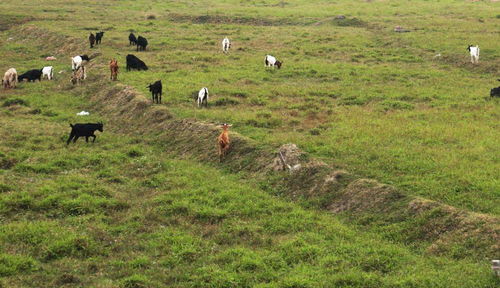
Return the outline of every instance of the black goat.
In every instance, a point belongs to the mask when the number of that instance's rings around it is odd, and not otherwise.
[[[148,68],[145,63],[134,55],[130,54],[129,53],[126,57],[126,70],[129,71],[133,69],[142,70],[148,70]]]
[[[40,82],[41,81],[42,73],[42,69],[35,69],[28,71],[18,76],[18,82],[22,82],[25,79],[29,80],[28,81],[28,82],[33,81],[34,83],[37,78]]]
[[[95,38],[94,34],[90,33],[89,40],[90,44],[90,48],[94,48],[93,47],[96,41],[96,36]]]
[[[83,124],[79,123],[80,124],[70,124],[71,129],[70,135],[67,141],[67,146],[71,141],[73,139],[74,144],[78,138],[81,137],[85,137],[87,143],[89,137],[93,137],[93,141],[91,142],[95,142],[96,137],[94,134],[96,130],[103,132],[103,123],[87,123]]]
[[[102,38],[104,34],[104,32],[100,31],[102,32],[97,32],[95,37],[96,39],[96,45],[101,43]]]
[[[157,105],[158,104],[161,104],[162,92],[162,85],[161,80],[159,80],[152,84],[151,84],[148,86],[147,87],[152,94],[152,100],[154,104],[156,100]]]
[[[493,97],[500,97],[500,85],[499,87],[493,88],[490,90],[490,96]]]
[[[132,45],[137,45],[137,39],[133,33],[130,33],[129,36],[129,46]]]
[[[145,51],[148,44],[148,43],[147,39],[141,36],[138,36],[137,41],[137,47],[136,51]]]

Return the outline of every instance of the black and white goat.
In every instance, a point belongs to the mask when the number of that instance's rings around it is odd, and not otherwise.
[[[208,107],[208,101],[209,95],[208,88],[204,87],[199,91],[198,95],[197,102],[198,107],[202,107],[203,105],[203,103],[205,103],[205,107]]]

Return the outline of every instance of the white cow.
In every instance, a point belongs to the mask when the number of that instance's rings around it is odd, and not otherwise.
[[[79,56],[72,57],[72,70],[74,71],[76,70],[82,65],[83,61],[88,61],[90,60],[88,56],[86,55],[77,55]]]
[[[468,48],[467,48],[470,53],[471,58],[471,62],[474,64],[475,63],[477,64],[479,62],[479,58],[480,50],[478,45],[475,46],[469,45]]]
[[[46,76],[48,80],[52,80],[53,78],[53,66],[47,66],[42,69],[42,79],[45,79]]]
[[[226,37],[225,37],[222,42],[222,49],[224,53],[227,53],[231,47],[231,45],[230,40]]]
[[[282,62],[279,61],[274,57],[270,55],[266,55],[265,60],[265,66],[268,67],[278,67],[278,69],[280,69],[282,65]]]
[[[208,101],[209,95],[208,88],[204,87],[199,91],[197,101],[198,107],[204,106],[203,105],[203,103],[205,103],[205,107],[208,107]]]

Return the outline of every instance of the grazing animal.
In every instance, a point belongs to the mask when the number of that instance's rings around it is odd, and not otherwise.
[[[141,36],[138,36],[137,41],[137,47],[136,51],[145,51],[148,44],[148,43],[147,39]]]
[[[162,85],[161,80],[159,80],[152,84],[151,84],[148,86],[147,87],[152,94],[152,99],[153,103],[161,104],[162,92]]]
[[[222,49],[224,53],[226,53],[230,50],[228,49],[231,48],[231,44],[230,40],[226,37],[225,37],[222,42]]]
[[[208,88],[204,87],[202,88],[201,88],[198,94],[197,103],[198,107],[202,107],[203,105],[203,103],[205,103],[205,107],[208,107],[208,101],[209,95]]]
[[[18,76],[18,82],[22,82],[25,79],[27,79],[29,83],[30,81],[34,82],[37,80],[41,81],[42,74],[42,70],[38,69],[32,69],[34,70],[30,70]]]
[[[18,76],[17,72],[15,68],[11,68],[6,71],[2,80],[2,84],[4,88],[4,89],[11,88],[15,88],[17,84],[18,80]]]
[[[96,43],[96,36],[95,38],[94,34],[90,33],[89,39],[90,47],[91,48],[93,48],[95,43]]]
[[[94,133],[97,130],[101,132],[103,132],[103,123],[89,123],[81,124],[83,123],[80,123],[76,124],[70,124],[71,129],[70,135],[67,141],[67,146],[73,139],[73,143],[75,143],[79,137],[85,137],[87,143],[89,137],[93,137],[93,141],[91,142],[95,142],[96,137]]]
[[[97,32],[95,38],[96,42],[96,46],[98,44],[101,44],[101,41],[104,34],[104,32],[100,31],[102,32]]]
[[[90,58],[86,55],[77,55],[79,56],[72,57],[72,70],[74,71],[79,68],[79,67],[83,65],[83,61],[90,61]]]
[[[265,66],[268,67],[275,67],[275,66],[279,69],[281,68],[282,64],[283,63],[279,61],[274,57],[270,55],[266,55],[265,60]]]
[[[137,45],[137,40],[136,36],[132,33],[130,33],[129,36],[129,46],[131,45],[135,45],[133,46]]]
[[[72,73],[71,80],[72,84],[80,84],[81,82],[81,81],[85,80],[87,76],[86,74],[86,70],[85,66],[80,66],[77,70]]]
[[[228,128],[232,126],[225,123],[220,126],[224,129],[223,130],[221,134],[219,135],[217,139],[218,149],[219,159],[221,163],[223,159],[227,153],[230,147],[230,140],[228,132]]]
[[[493,97],[500,97],[500,85],[499,87],[493,88],[490,90],[490,96]],[[500,81],[500,79],[497,80]],[[11,69],[13,69],[12,67]]]
[[[480,50],[478,45],[475,46],[469,45],[467,49],[470,53],[471,58],[471,62],[472,64],[476,63],[476,65],[479,61],[479,58]]]
[[[112,59],[109,63],[110,70],[111,74],[110,76],[110,80],[116,81],[117,80],[117,76],[119,67],[116,59]]]
[[[126,70],[129,71],[133,69],[142,70],[148,70],[148,68],[145,63],[134,55],[130,54],[129,53],[126,57]]]
[[[45,66],[47,67],[43,67],[42,72],[42,79],[47,78],[48,80],[52,80],[53,78],[53,66]]]

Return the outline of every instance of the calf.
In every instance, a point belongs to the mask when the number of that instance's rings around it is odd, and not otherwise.
[[[47,66],[42,69],[42,79],[47,78],[48,80],[52,80],[53,78],[53,66]]]
[[[95,37],[96,45],[99,44],[101,44],[101,41],[104,34],[104,32],[100,31],[102,32],[97,32]]]
[[[138,36],[137,41],[137,47],[136,51],[145,51],[148,44],[148,43],[147,39],[141,36]]]
[[[103,132],[103,123],[87,123],[83,124],[80,123],[76,124],[70,124],[71,129],[70,135],[67,141],[67,146],[73,139],[73,143],[75,143],[79,137],[85,137],[87,143],[89,137],[93,137],[93,141],[91,142],[95,142],[96,137],[94,134],[96,130]]]
[[[85,66],[80,66],[77,70],[72,73],[71,80],[72,84],[79,84],[84,80],[85,80],[87,76],[86,74],[86,70]]]
[[[132,45],[137,45],[137,39],[133,33],[130,33],[129,36],[129,46]]]
[[[231,48],[231,44],[228,38],[226,37],[225,37],[222,42],[222,49],[224,53],[226,53],[230,50],[228,49]]]
[[[275,66],[279,69],[281,68],[282,64],[283,63],[279,61],[274,57],[270,55],[266,55],[265,60],[265,66],[268,67],[275,67]]]
[[[475,46],[469,45],[467,49],[470,53],[471,58],[471,62],[472,64],[476,63],[476,65],[479,61],[479,56],[480,50],[478,45]]]
[[[208,107],[208,103],[209,93],[207,88],[205,87],[204,87],[199,91],[197,100],[197,104],[199,108],[203,106],[203,103],[205,103],[205,107]]]
[[[89,39],[90,47],[90,48],[94,48],[93,47],[96,41],[96,36],[95,38],[94,34],[90,33]]]
[[[27,79],[29,83],[30,81],[35,82],[35,80],[37,80],[41,81],[42,74],[42,70],[37,69],[33,69],[24,73],[19,76],[18,77],[18,82],[22,82],[25,79]]]
[[[79,56],[72,57],[72,71],[74,71],[84,64],[84,61],[90,61],[90,58],[86,55],[77,55]]]
[[[147,87],[152,94],[152,100],[154,104],[156,100],[157,105],[158,104],[161,104],[162,90],[162,85],[161,80],[159,80],[152,84],[151,84],[148,86]]]
[[[227,153],[230,147],[230,139],[228,133],[228,128],[232,126],[225,123],[220,126],[224,129],[223,130],[221,134],[219,135],[217,139],[218,149],[219,159],[221,163],[223,159]]]
[[[11,88],[15,88],[17,84],[18,80],[18,76],[17,72],[15,68],[11,68],[6,71],[2,80],[2,84],[4,88],[4,89]]]
[[[145,63],[134,55],[130,54],[129,53],[126,57],[126,67],[127,71],[134,69],[141,71],[139,70],[148,70],[148,68]]]
[[[111,80],[115,81],[117,80],[117,76],[119,67],[116,59],[112,59],[109,64],[111,74],[110,77]]]

